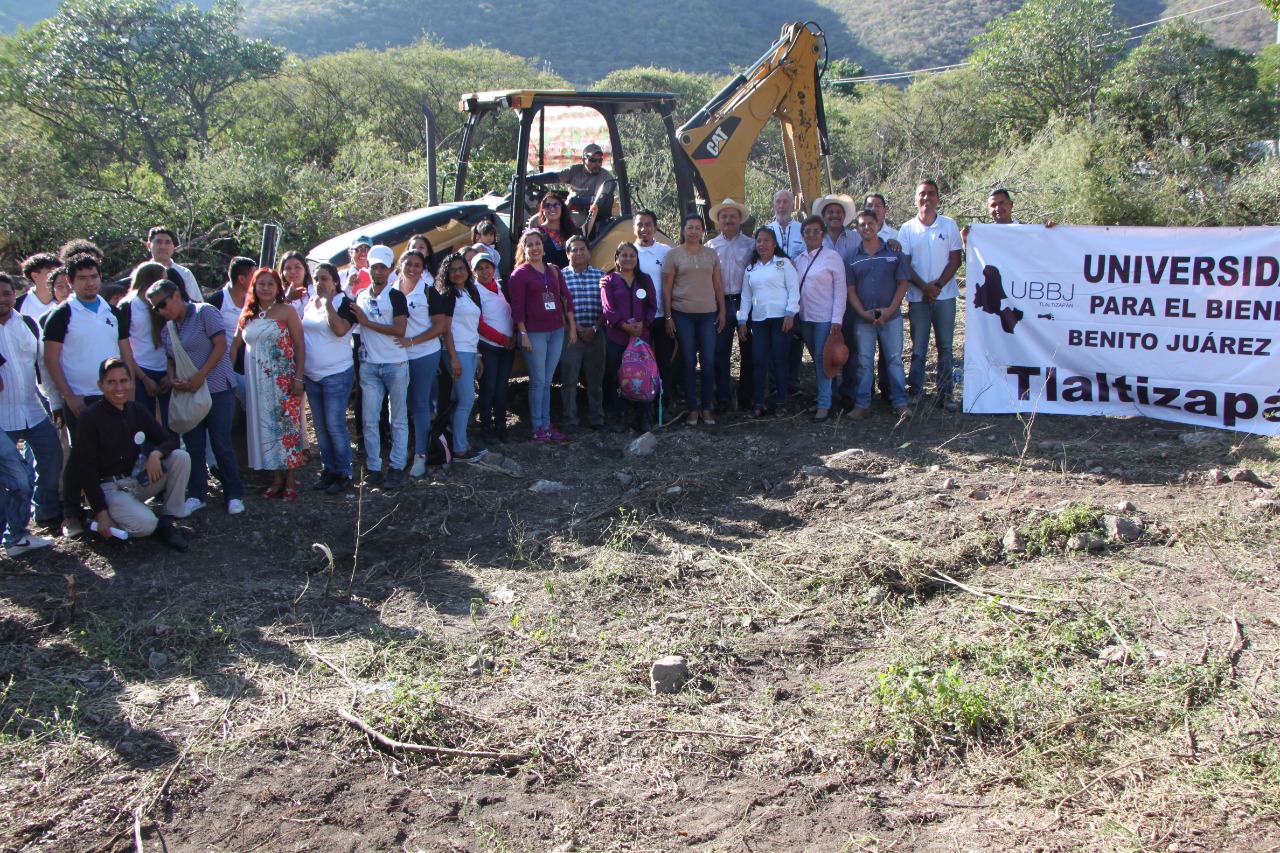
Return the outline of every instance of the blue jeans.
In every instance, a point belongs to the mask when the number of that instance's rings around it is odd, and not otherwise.
[[[907,382],[908,392],[914,396],[923,394],[930,333],[932,329],[937,356],[937,392],[940,399],[948,399],[953,392],[953,342],[956,323],[956,298],[932,302],[909,302],[909,314],[912,345],[912,357]]]
[[[754,351],[750,334],[744,343],[738,337],[737,312],[741,302],[741,296],[725,294],[726,320],[724,329],[717,333],[716,351],[715,355],[717,400],[723,408],[731,407],[732,401],[731,357],[735,339],[739,340],[740,368],[737,396],[743,408],[749,401],[754,384],[754,375],[753,371]],[[750,329],[750,323],[744,324]]]
[[[58,518],[63,514],[58,489],[63,459],[61,442],[56,429],[48,418],[35,425],[24,429],[7,431],[8,438],[15,443],[19,440],[25,441],[26,447],[35,460],[34,501],[36,518],[41,522]]]
[[[316,381],[304,377],[304,386],[312,410],[316,435],[323,469],[331,473],[351,477],[353,472],[350,434],[347,427],[346,418],[347,405],[354,382],[355,371],[354,366]]]
[[[405,468],[408,442],[407,404],[409,371],[407,362],[382,364],[365,362],[360,365],[360,385],[362,392],[362,430],[366,451],[366,468],[370,471],[382,471],[382,465],[379,423],[381,412],[389,401],[391,434],[390,467],[394,469]]]
[[[816,366],[817,378],[817,409],[830,409],[833,402],[833,391],[834,379],[828,378],[823,369],[823,355],[826,343],[831,331],[832,323],[803,321],[801,325],[801,331],[804,342]]]
[[[6,546],[15,544],[25,536],[30,518],[32,493],[31,470],[11,440],[0,440],[0,489],[3,493],[4,523],[3,542]]]
[[[482,431],[493,431],[500,435],[506,434],[508,407],[508,386],[514,360],[514,351],[481,341],[478,348],[483,367],[483,372],[479,381],[479,392],[477,400],[479,424]]]
[[[903,321],[900,313],[882,326],[866,322],[855,323],[854,330],[858,345],[857,386],[854,398],[855,406],[859,408],[869,408],[876,374],[876,347],[878,342],[888,368],[888,387],[891,403],[895,409],[908,405],[908,398],[902,360],[903,338]]]
[[[751,321],[752,358],[755,369],[754,373],[753,404],[757,407],[764,407],[767,379],[771,376],[774,382],[776,404],[781,407],[786,405],[788,393],[788,376],[791,333],[782,330],[784,319],[780,317]]]
[[[452,399],[456,404],[451,419],[453,435],[454,453],[468,450],[467,429],[475,399],[475,379],[478,357],[476,352],[457,351],[457,359],[461,369],[461,375],[453,382]]]
[[[546,332],[532,332],[528,334],[533,352],[526,352],[525,357],[530,377],[529,402],[533,429],[547,428],[550,426],[550,415],[551,397],[550,390],[551,378],[559,362],[565,336],[562,328]]]
[[[695,313],[673,311],[672,316],[675,322],[677,339],[682,365],[685,396],[687,409],[692,412],[700,410],[711,411],[715,390],[715,357],[717,333],[716,328],[717,312]],[[701,363],[701,390],[700,405],[697,391],[697,376],[694,368]]]
[[[414,439],[414,453],[420,455],[426,454],[432,421],[431,412],[431,403],[441,359],[442,350],[438,349],[433,353],[408,361],[409,377],[409,409],[413,421]]]
[[[208,473],[206,439],[216,462],[225,500],[243,500],[244,491],[232,442],[232,423],[236,404],[235,389],[228,389],[220,392],[211,393],[211,408],[207,416],[192,430],[182,436],[191,464],[190,473],[185,495],[204,501],[208,495]]]

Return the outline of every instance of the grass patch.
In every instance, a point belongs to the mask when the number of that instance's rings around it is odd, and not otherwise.
[[[1028,556],[1039,556],[1060,553],[1065,550],[1068,540],[1076,534],[1102,533],[1102,521],[1105,511],[1100,507],[1090,504],[1077,504],[1073,503],[1057,513],[1041,519],[1039,523],[1023,532],[1026,542]]]

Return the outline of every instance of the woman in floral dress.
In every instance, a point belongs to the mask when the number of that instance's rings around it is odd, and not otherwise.
[[[272,484],[261,492],[262,497],[296,500],[298,496],[294,470],[304,464],[302,433],[302,396],[304,391],[305,349],[302,325],[297,313],[284,299],[284,285],[279,273],[268,268],[260,268],[253,276],[250,292],[239,320],[231,354],[233,362],[241,345],[245,348],[245,400],[249,467],[256,470],[268,470],[273,472]]]

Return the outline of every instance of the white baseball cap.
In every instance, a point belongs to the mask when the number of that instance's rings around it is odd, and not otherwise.
[[[393,250],[389,247],[385,245],[375,245],[370,250],[368,256],[368,261],[370,265],[381,264],[390,269],[395,266],[395,255]]]

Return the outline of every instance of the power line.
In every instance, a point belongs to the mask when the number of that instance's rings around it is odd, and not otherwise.
[[[958,63],[921,69],[908,70],[832,80],[832,84],[842,84],[891,80],[910,78],[916,75],[934,73],[968,66],[972,63],[968,60]],[[1111,34],[1118,34],[1133,31],[1180,18],[1184,18],[1222,6],[1241,1],[1239,0],[1220,0],[1222,1],[1182,13],[1126,27]],[[1196,23],[1205,23],[1253,11],[1255,7],[1251,7],[1196,21]],[[1125,42],[1139,40],[1146,35],[1128,37]]]

